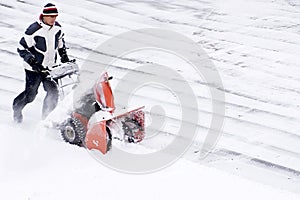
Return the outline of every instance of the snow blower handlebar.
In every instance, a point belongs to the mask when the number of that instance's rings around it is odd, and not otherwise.
[[[54,66],[53,66],[51,70],[48,67],[49,76],[54,79],[60,79],[66,76],[74,74],[78,74],[79,73],[79,69],[78,65],[74,62],[69,62]]]

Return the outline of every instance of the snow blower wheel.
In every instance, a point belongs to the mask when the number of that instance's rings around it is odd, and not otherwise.
[[[61,134],[64,141],[68,142],[68,143],[80,146],[82,146],[85,136],[85,131],[84,127],[80,121],[81,120],[79,120],[75,118],[70,118],[65,122],[61,128]]]
[[[108,134],[107,143],[107,151],[109,151],[111,149],[112,145],[112,136],[111,131],[108,126],[107,128],[106,126],[106,130]]]

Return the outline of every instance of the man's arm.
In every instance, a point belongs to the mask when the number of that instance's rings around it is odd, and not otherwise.
[[[66,49],[67,49],[65,43],[64,37],[64,33],[62,31],[61,34],[59,38],[58,39],[58,52],[61,58],[61,62],[63,63],[68,62],[70,62],[70,59],[68,57]],[[56,22],[56,25],[61,27],[61,25],[60,24]]]
[[[36,22],[29,26],[25,32],[25,34],[21,39],[19,43],[19,48],[18,46],[17,50],[19,54],[24,60],[26,62],[31,66],[37,63],[37,61],[33,54],[30,51],[31,48],[34,48],[34,41],[32,37],[32,36],[35,32],[41,28],[41,26]]]
[[[31,38],[26,35],[23,37],[22,37],[19,43],[19,48],[18,46],[17,50],[19,54],[24,60],[26,62],[30,65],[31,65],[32,60],[33,62],[34,57],[30,51],[29,50],[30,47],[32,47],[31,40]]]

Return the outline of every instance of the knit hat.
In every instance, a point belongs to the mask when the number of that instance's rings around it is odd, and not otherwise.
[[[49,3],[45,5],[43,9],[42,15],[45,16],[57,15],[56,16],[58,15],[58,11],[55,5],[51,3]]]

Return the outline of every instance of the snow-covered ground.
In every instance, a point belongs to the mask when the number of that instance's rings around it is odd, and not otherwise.
[[[23,124],[17,125],[13,123],[11,106],[13,99],[24,88],[24,75],[21,58],[17,55],[16,48],[25,28],[37,18],[42,7],[46,2],[12,0],[0,3],[0,43],[1,67],[0,78],[1,82],[0,119],[1,140],[0,145],[0,194],[2,199],[79,199],[83,198],[132,199],[144,199],[163,198],[178,199],[185,198],[198,199],[202,198],[215,199],[225,198],[236,199],[300,199],[300,73],[299,67],[300,37],[300,5],[297,0],[226,0],[151,1],[147,0],[96,0],[54,1],[60,12],[58,20],[64,26],[70,57],[75,57],[80,65],[104,41],[126,31],[144,28],[162,28],[178,32],[199,44],[207,53],[218,70],[223,82],[226,99],[225,121],[221,135],[213,152],[204,159],[199,159],[199,144],[208,127],[211,116],[211,104],[206,86],[184,63],[171,55],[159,55],[151,51],[128,55],[128,59],[117,60],[109,70],[115,78],[112,82],[112,87],[120,80],[124,74],[144,62],[152,62],[167,66],[172,64],[186,79],[196,92],[199,112],[198,136],[184,157],[171,166],[153,174],[137,175],[123,174],[110,169],[96,162],[85,149],[63,143],[58,134],[41,131],[40,124],[41,106],[44,93],[41,89],[36,101],[25,108]],[[159,142],[171,139],[170,132],[176,132],[180,121],[180,110],[171,94],[160,87],[149,86],[137,92],[135,101],[145,104],[147,109],[153,105],[161,104],[169,113],[164,130],[167,134],[161,133],[152,140],[147,140],[138,147],[127,146],[137,152],[144,149],[157,150],[166,144]]]

